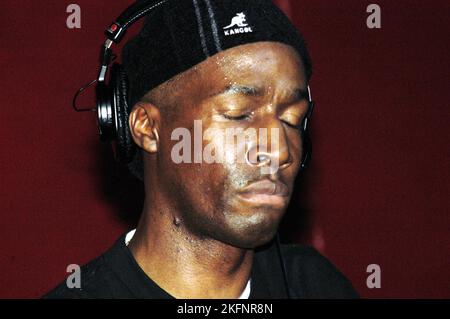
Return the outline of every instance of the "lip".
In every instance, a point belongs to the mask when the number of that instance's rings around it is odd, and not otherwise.
[[[272,206],[280,208],[285,206],[288,200],[289,190],[285,183],[278,181],[263,180],[256,182],[252,183],[245,187],[238,195],[245,201],[251,204],[262,206],[260,205]]]

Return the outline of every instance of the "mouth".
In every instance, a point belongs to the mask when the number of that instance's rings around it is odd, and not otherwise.
[[[285,183],[278,181],[273,182],[274,181],[266,180],[268,179],[252,183],[246,187],[239,193],[239,197],[245,202],[253,206],[270,206],[276,208],[282,208],[286,206],[288,202],[289,198],[289,190]]]

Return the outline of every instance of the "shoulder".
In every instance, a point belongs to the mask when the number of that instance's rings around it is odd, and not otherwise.
[[[314,248],[309,246],[293,245],[282,245],[282,253],[285,264],[288,279],[295,291],[295,295],[299,298],[358,298],[358,294],[350,282],[327,258],[322,255]]]

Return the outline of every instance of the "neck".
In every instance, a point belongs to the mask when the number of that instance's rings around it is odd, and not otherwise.
[[[176,208],[167,204],[171,201],[164,201],[155,194],[153,194],[150,206],[147,200],[144,206],[143,213],[135,234],[129,246],[131,251],[139,265],[147,275],[163,289],[174,297],[182,299],[197,298],[238,298],[244,290],[250,276],[253,260],[253,251],[234,247],[211,238],[199,238],[187,230],[182,223],[174,222]]]

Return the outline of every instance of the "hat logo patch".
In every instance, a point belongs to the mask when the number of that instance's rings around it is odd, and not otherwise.
[[[227,26],[223,28],[226,36],[237,34],[245,33],[249,33],[253,32],[252,28],[250,27],[249,26],[246,20],[246,16],[243,11],[242,13],[237,13],[235,17],[232,18],[230,25]]]

